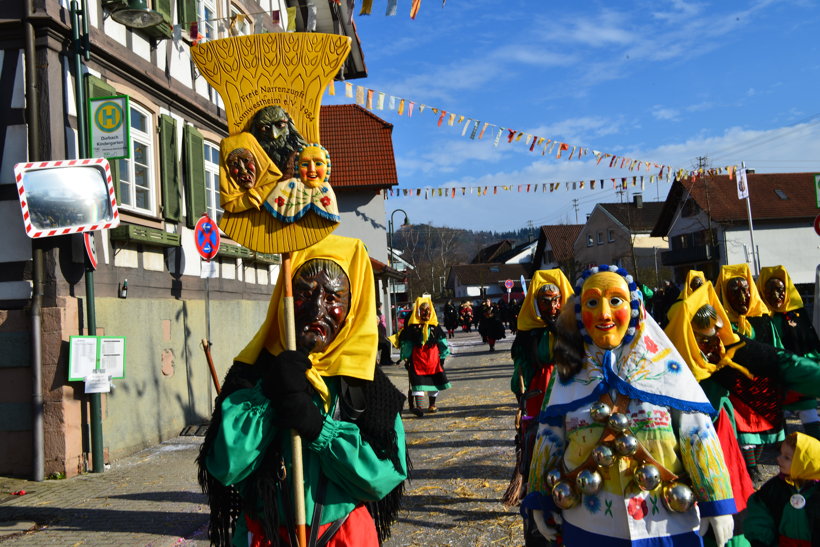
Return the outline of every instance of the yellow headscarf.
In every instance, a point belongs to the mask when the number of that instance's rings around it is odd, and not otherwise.
[[[681,300],[689,296],[693,291],[690,287],[691,282],[694,278],[698,278],[702,279],[705,284],[706,280],[705,274],[701,271],[693,270],[689,270],[683,287],[679,296],[678,295],[678,300]]]
[[[731,360],[736,352],[741,346],[739,336],[733,332],[726,312],[720,302],[711,283],[707,281],[684,299],[676,302],[670,307],[667,315],[669,322],[664,331],[688,365],[697,381],[701,381],[707,378],[725,366],[729,366],[738,370],[750,378],[754,378],[750,372],[745,368]],[[692,318],[699,309],[707,304],[711,305],[716,311],[719,318],[724,325],[718,332],[722,347],[722,356],[720,362],[716,364],[711,363],[704,358],[698,345],[691,323]],[[734,346],[727,350],[728,346]]]
[[[797,445],[794,451],[789,478],[793,480],[820,480],[820,441],[808,435],[797,432]]]
[[[313,366],[307,372],[307,378],[322,397],[327,409],[329,402],[329,391],[322,377],[342,375],[371,381],[374,377],[378,338],[374,282],[371,264],[364,244],[358,239],[329,235],[308,249],[292,252],[292,273],[297,272],[300,266],[313,259],[327,259],[337,263],[347,274],[350,284],[350,306],[344,323],[334,339],[323,352],[311,353],[309,357]],[[253,365],[263,347],[276,356],[285,349],[286,340],[284,310],[284,285],[282,268],[270,302],[266,319],[255,336],[234,360]]]
[[[527,293],[520,309],[517,321],[517,329],[521,331],[527,331],[540,328],[544,328],[546,324],[540,316],[537,306],[536,296],[539,289],[546,284],[551,284],[555,285],[559,288],[561,295],[561,308],[563,309],[570,297],[575,295],[571,284],[560,269],[551,269],[549,270],[537,270],[532,277]]]
[[[430,296],[421,296],[416,299],[411,315],[407,323],[409,325],[423,325],[422,332],[422,340],[425,345],[429,334],[429,326],[437,326],[438,322],[435,308]],[[430,317],[428,321],[422,321],[420,317],[420,308],[424,303],[428,304],[431,311]]]
[[[786,289],[786,294],[784,304],[781,309],[772,309],[773,312],[783,313],[803,307],[803,301],[784,266],[778,265],[779,266],[762,267],[757,281],[757,285],[761,295],[764,293],[766,284],[770,278],[777,278],[784,282]]]
[[[747,336],[752,333],[752,326],[747,322],[747,317],[757,317],[766,314],[770,314],[768,308],[761,298],[747,263],[732,265],[726,265],[722,266],[718,279],[717,278],[715,289],[730,320],[737,325],[737,331]],[[727,296],[727,285],[730,280],[737,277],[742,277],[746,279],[749,286],[750,294],[749,310],[745,316],[741,316],[736,313],[729,304]]]

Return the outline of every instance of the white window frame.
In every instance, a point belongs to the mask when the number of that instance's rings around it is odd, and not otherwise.
[[[200,32],[207,42],[219,38],[216,22],[218,15],[216,3],[214,0],[199,0],[197,3],[197,10],[198,20],[202,22],[202,26]]]
[[[220,206],[219,182],[219,146],[209,141],[205,140],[203,145],[206,200],[206,211],[209,217],[218,223],[224,211]],[[212,158],[216,159],[215,163]]]
[[[131,150],[130,158],[119,160],[120,176],[120,206],[125,210],[157,216],[157,196],[154,155],[156,150],[154,141],[155,129],[154,113],[132,101],[130,103],[132,125],[130,126]],[[136,159],[135,147],[140,145],[145,146],[147,164],[141,166],[146,169],[147,187],[143,187],[148,193],[148,202],[147,207],[137,207],[136,202]],[[145,118],[147,132],[137,129],[133,126],[134,112]]]

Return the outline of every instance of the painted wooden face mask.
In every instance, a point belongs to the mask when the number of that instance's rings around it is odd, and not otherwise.
[[[618,347],[622,342],[629,326],[631,318],[630,295],[629,287],[626,280],[622,276],[612,272],[600,272],[592,275],[583,283],[581,294],[581,320],[588,334],[595,345],[603,349],[612,349]]]
[[[723,323],[713,306],[706,304],[696,311],[691,321],[693,332],[698,346],[706,360],[713,364],[719,363],[723,353],[723,347],[719,336],[719,332],[723,327]]]
[[[307,353],[324,351],[336,337],[346,318],[350,307],[350,283],[348,277],[339,265],[330,260],[316,259],[305,263],[296,273],[293,278],[294,314],[297,342],[297,347]]]
[[[325,149],[319,146],[314,145],[310,145],[303,148],[300,153],[298,161],[298,168],[301,181],[307,185],[314,187],[319,187],[329,179],[330,164],[328,155]]]
[[[775,311],[783,311],[786,300],[786,286],[782,279],[772,277],[766,282],[763,294],[766,304]]]
[[[542,320],[549,325],[554,323],[561,311],[562,297],[560,290],[555,284],[547,283],[539,288],[536,298],[536,302],[538,313]]]
[[[748,281],[742,277],[736,277],[729,280],[726,286],[727,290],[727,300],[733,311],[738,315],[745,315],[749,312],[749,308],[751,301],[751,294]]]

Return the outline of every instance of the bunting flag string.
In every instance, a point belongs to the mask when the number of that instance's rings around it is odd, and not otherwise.
[[[669,183],[674,179],[679,180],[680,172],[674,175],[668,171],[664,176],[654,175],[637,175],[625,177],[614,177],[603,179],[594,179],[558,182],[548,182],[511,185],[461,186],[406,188],[391,188],[385,192],[384,199],[397,198],[408,198],[415,197],[424,199],[465,197],[474,195],[479,197],[507,192],[520,193],[553,193],[563,189],[567,191],[588,189],[597,190],[639,188],[645,191],[646,184]]]
[[[523,143],[531,153],[539,153],[543,156],[555,154],[555,158],[570,161],[594,157],[596,165],[636,172],[654,172],[656,177],[660,178],[674,176],[680,179],[689,178],[697,178],[704,175],[714,175],[731,174],[734,168],[730,166],[691,170],[676,168],[670,165],[603,152],[586,147],[526,133],[515,129],[482,121],[441,108],[418,103],[419,115],[427,109],[436,117],[436,124],[439,128],[444,125],[461,127],[461,136],[466,136],[468,132],[471,140],[483,140],[487,130],[491,129],[493,147],[498,147],[503,137],[507,144]],[[374,110],[372,97],[374,93],[388,99],[375,101],[375,110],[385,111],[385,102],[389,111],[395,111],[397,115],[411,117],[416,103],[408,99],[345,82],[345,97],[354,98],[357,104],[370,110]],[[329,87],[329,95],[335,95],[335,82],[330,82]]]

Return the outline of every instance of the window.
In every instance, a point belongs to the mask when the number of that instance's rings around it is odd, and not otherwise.
[[[592,247],[594,244],[593,236],[592,235],[588,235],[587,238],[587,245],[588,247]]]
[[[150,113],[131,102],[130,111],[130,130],[132,146],[130,159],[119,159],[120,197],[120,204],[125,208],[155,214],[155,199],[153,153],[153,145],[152,136],[154,132],[153,118]]]
[[[608,231],[608,242],[614,242],[615,240],[614,230],[610,229]]]
[[[598,232],[597,235],[597,244],[599,245],[603,244],[604,241],[603,236],[603,232]]]
[[[216,22],[217,14],[214,0],[200,0],[198,7],[198,17],[201,22],[201,26],[199,27],[199,31],[207,42],[218,38],[216,30]]]
[[[223,211],[220,207],[219,182],[219,147],[205,141],[204,146],[205,193],[206,191],[206,211],[209,217],[218,223],[220,221]]]

